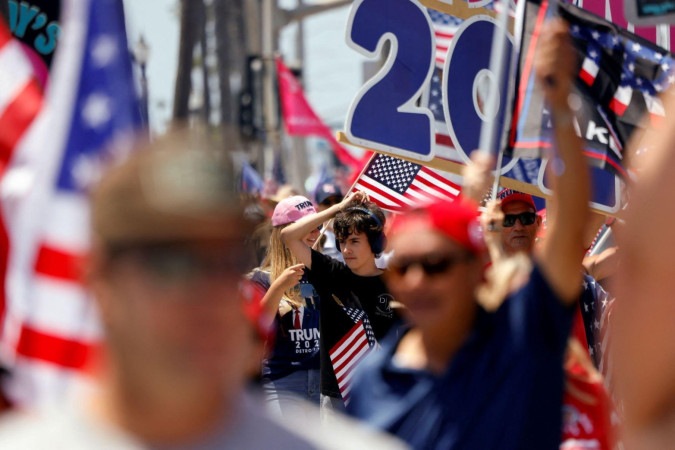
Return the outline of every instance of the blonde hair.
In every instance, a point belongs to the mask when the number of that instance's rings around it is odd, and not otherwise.
[[[281,239],[281,232],[288,224],[273,227],[268,248],[267,253],[261,265],[261,269],[265,270],[270,272],[270,283],[272,283],[281,275],[284,270],[293,265],[298,264],[298,261],[284,244]],[[299,286],[296,286],[284,292],[283,299],[290,303],[295,308],[305,306],[305,301],[300,292]]]

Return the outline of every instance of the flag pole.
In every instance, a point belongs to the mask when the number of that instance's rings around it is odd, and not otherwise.
[[[599,254],[606,249],[609,243],[611,238],[613,238],[613,233],[611,227],[605,227],[605,228],[594,244],[590,252],[589,251],[590,256]]]
[[[498,120],[498,101],[505,78],[505,74],[510,70],[511,62],[505,59],[505,55],[507,46],[508,20],[510,8],[509,0],[503,0],[501,10],[498,15],[498,27],[494,32],[491,50],[490,65],[490,72],[496,75],[496,89],[489,95],[486,110],[489,116],[493,116],[493,119],[484,124],[481,128],[479,151],[491,154],[497,154],[496,170],[494,182],[491,195],[491,199],[496,200],[497,192],[499,186],[503,156],[503,151],[501,147],[500,136],[498,136],[499,127]],[[505,61],[508,66],[508,71],[505,65]],[[507,101],[505,108],[510,103]],[[507,92],[507,100],[510,98]]]
[[[347,191],[347,195],[349,195],[356,185],[358,181],[365,172],[368,167],[377,153],[372,151],[372,155],[364,165],[355,180]],[[312,249],[317,250],[321,239],[324,235],[327,230],[331,226],[334,219],[332,217],[329,221],[327,226],[323,227],[321,231],[319,236],[312,247]]]

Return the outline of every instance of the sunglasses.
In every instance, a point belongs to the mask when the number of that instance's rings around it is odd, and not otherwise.
[[[244,272],[248,258],[239,251],[224,246],[217,251],[197,251],[181,245],[141,245],[139,246],[119,247],[114,249],[110,255],[113,260],[124,258],[131,258],[139,264],[139,268],[159,281],[176,283],[191,281],[202,276],[221,277],[231,275],[239,275]]]
[[[397,277],[404,277],[411,267],[419,266],[426,276],[431,277],[447,273],[457,264],[473,259],[472,254],[466,254],[446,255],[441,257],[433,255],[415,259],[407,259],[403,258],[397,261],[392,261],[388,267],[390,273]]]
[[[503,222],[503,227],[509,228],[514,226],[518,219],[523,226],[528,226],[534,224],[536,220],[536,213],[532,212],[524,212],[519,214],[505,214]]]

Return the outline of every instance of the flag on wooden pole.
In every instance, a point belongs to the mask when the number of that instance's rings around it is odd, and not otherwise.
[[[459,195],[461,187],[442,175],[436,170],[395,157],[381,154],[374,154],[360,176],[353,185],[352,191],[363,191],[367,193],[372,201],[385,210],[397,213],[438,199],[453,200]]]
[[[76,379],[82,377],[91,356],[97,349],[101,338],[97,313],[93,303],[80,283],[80,263],[89,246],[87,190],[109,163],[124,156],[130,150],[131,136],[141,125],[140,107],[133,80],[121,0],[71,0],[64,5],[63,28],[43,109],[29,133],[16,147],[10,164],[2,179],[2,213],[6,223],[10,245],[5,288],[7,299],[0,342],[2,346],[2,362],[11,372],[6,388],[11,399],[19,405],[28,407],[59,400]]]

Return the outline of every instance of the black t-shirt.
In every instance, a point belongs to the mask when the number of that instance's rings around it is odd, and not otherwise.
[[[328,351],[344,338],[355,323],[347,311],[364,310],[376,340],[380,341],[400,318],[389,305],[393,298],[388,291],[381,276],[366,277],[355,275],[344,263],[312,250],[312,269],[307,271],[309,280],[314,286],[322,300],[320,323],[321,359],[321,394],[341,398],[340,391]]]

